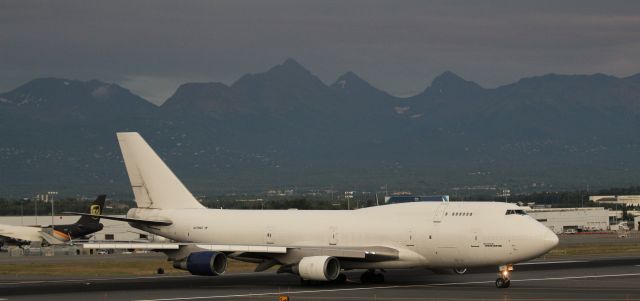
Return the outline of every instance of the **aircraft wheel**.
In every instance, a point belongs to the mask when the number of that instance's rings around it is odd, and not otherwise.
[[[380,273],[376,273],[369,270],[369,271],[366,272],[362,274],[360,279],[362,283],[384,283],[384,275]]]
[[[497,278],[495,284],[497,288],[508,288],[510,285],[510,279]]]
[[[347,277],[344,273],[340,273],[336,279],[332,281],[334,282],[333,283],[339,284],[343,284],[346,283],[347,279]]]
[[[373,281],[374,276],[374,272],[368,270],[361,275],[360,279],[361,283],[369,283]]]

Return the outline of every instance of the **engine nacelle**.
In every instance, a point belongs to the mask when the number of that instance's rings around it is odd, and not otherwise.
[[[293,267],[293,272],[299,275],[305,280],[326,281],[331,281],[336,279],[340,273],[340,263],[337,258],[329,256],[311,256],[307,257],[303,257],[297,265]]]
[[[224,253],[209,251],[205,251],[201,252],[193,252],[184,260],[174,262],[173,266],[176,268],[189,271],[192,275],[211,276],[215,276],[223,274],[226,270],[227,264],[227,258]]]

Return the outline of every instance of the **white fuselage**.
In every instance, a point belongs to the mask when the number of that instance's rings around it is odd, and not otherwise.
[[[41,234],[42,228],[38,227],[24,226],[0,225],[0,235],[17,241],[30,242],[39,242],[43,240]]]
[[[225,245],[268,245],[292,247],[299,246],[355,247],[370,246],[384,246],[399,250],[399,260],[372,263],[348,262],[341,264],[345,268],[394,268],[421,267],[436,268],[486,266],[520,262],[541,256],[557,245],[558,239],[554,233],[528,215],[506,214],[507,210],[519,209],[515,204],[476,202],[416,202],[380,206],[353,210],[237,210],[215,209],[131,209],[127,216],[131,218],[158,219],[170,219],[173,225],[160,227],[141,227],[145,230],[178,241]],[[277,258],[282,264],[295,262],[300,259],[285,255]]]

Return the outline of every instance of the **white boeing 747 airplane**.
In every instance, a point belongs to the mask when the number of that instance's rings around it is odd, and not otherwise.
[[[173,244],[85,244],[85,248],[147,248],[165,252],[176,268],[184,269],[195,275],[220,275],[225,272],[228,257],[258,264],[255,271],[263,271],[274,266],[279,266],[278,272],[298,274],[303,282],[324,281],[344,282],[346,277],[342,270],[365,269],[360,279],[364,282],[380,282],[384,279],[379,271],[400,268],[452,269],[458,273],[464,273],[468,267],[497,266],[499,275],[495,285],[500,288],[509,287],[513,264],[539,257],[558,245],[558,237],[543,225],[525,214],[523,210],[514,204],[489,202],[420,202],[395,204],[352,210],[243,210],[209,209],[200,204],[138,133],[117,133],[118,139],[137,205],[128,212],[126,218],[99,217],[124,221],[136,228],[177,241]]]

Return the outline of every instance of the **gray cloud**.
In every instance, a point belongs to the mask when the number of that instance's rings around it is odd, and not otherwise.
[[[82,79],[99,79],[116,82],[156,102],[162,102],[181,83],[188,81],[220,81],[229,84],[245,73],[262,71],[290,57],[295,58],[327,82],[331,82],[341,73],[353,70],[378,87],[397,95],[410,95],[421,91],[439,73],[448,69],[488,87],[505,84],[523,77],[548,73],[603,73],[625,76],[640,72],[640,7],[636,1],[265,1],[130,1],[119,0],[98,2],[76,1],[0,1],[0,91],[5,91],[35,77],[54,76]]]

